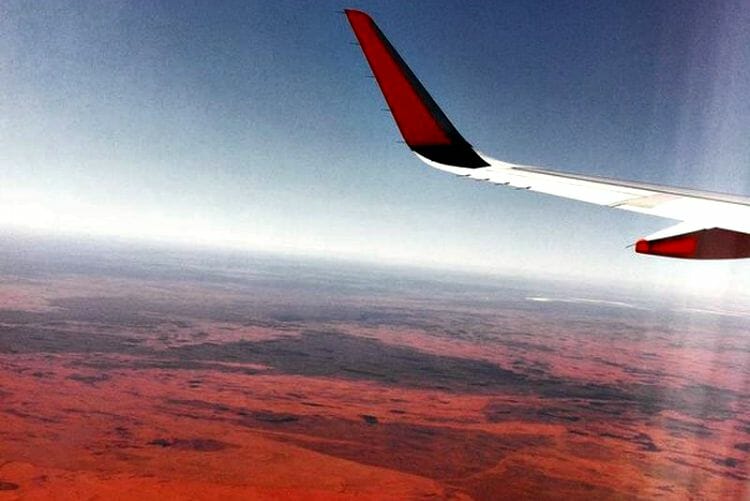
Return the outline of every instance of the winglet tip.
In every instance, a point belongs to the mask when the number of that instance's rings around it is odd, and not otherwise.
[[[361,17],[368,20],[372,21],[372,18],[365,12],[360,10],[354,9],[344,9],[343,11],[346,16],[350,18],[355,17]]]

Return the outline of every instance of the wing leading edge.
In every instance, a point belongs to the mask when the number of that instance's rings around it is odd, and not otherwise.
[[[438,106],[371,18],[364,12],[348,9],[345,13],[405,142],[418,158],[433,167],[461,176],[492,183],[675,220],[682,223],[640,240],[635,245],[635,252],[671,257],[700,259],[722,259],[750,257],[750,198],[561,172],[500,161],[477,152],[461,135]]]

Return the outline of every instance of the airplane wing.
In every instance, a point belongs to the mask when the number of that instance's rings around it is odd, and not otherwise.
[[[345,13],[405,142],[418,158],[431,166],[460,176],[504,186],[548,194],[614,208],[677,220],[678,224],[637,241],[634,250],[639,253],[689,259],[725,259],[750,257],[750,198],[561,172],[500,161],[477,151],[462,137],[371,18],[364,12],[347,8]]]

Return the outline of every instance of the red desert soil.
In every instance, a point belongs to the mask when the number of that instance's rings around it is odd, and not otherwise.
[[[258,279],[247,284],[68,276],[31,280],[7,278],[0,285],[0,499],[456,499],[747,499],[750,444],[748,345],[743,324],[692,323],[669,329],[653,315],[604,317],[596,308],[553,308],[554,303],[519,300],[489,305],[482,299],[455,301],[419,291],[372,294],[366,291],[319,293],[319,283],[290,290]]]

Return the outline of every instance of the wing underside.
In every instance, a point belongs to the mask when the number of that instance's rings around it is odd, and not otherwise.
[[[500,161],[478,152],[461,136],[370,17],[361,11],[345,10],[347,17],[405,142],[420,159],[431,166],[459,176],[491,183],[674,220],[681,223],[638,241],[635,246],[636,252],[671,257],[699,259],[720,259],[750,257],[750,198],[567,173]]]

